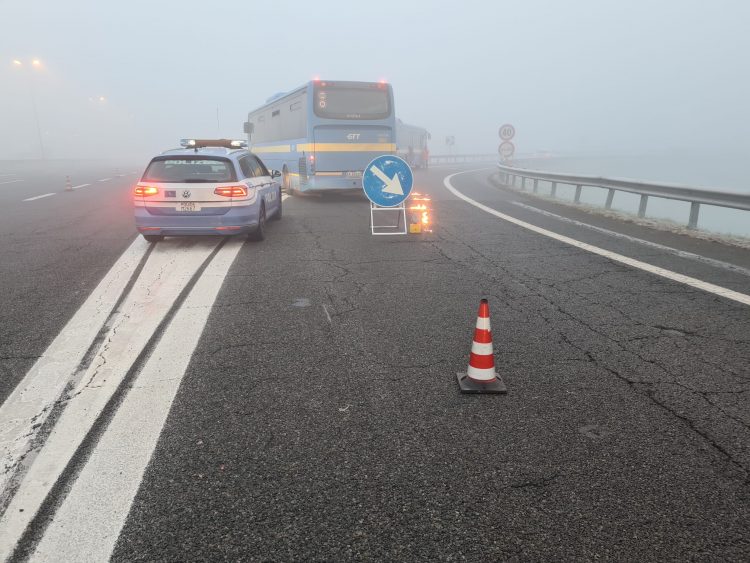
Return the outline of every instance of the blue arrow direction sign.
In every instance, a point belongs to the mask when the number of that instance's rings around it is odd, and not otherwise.
[[[372,160],[364,171],[362,178],[362,187],[367,197],[373,204],[384,207],[397,207],[408,198],[413,186],[413,174],[408,164],[402,159],[396,156],[388,155],[383,155]]]

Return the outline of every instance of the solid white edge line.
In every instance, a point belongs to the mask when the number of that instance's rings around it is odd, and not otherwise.
[[[501,219],[531,231],[606,258],[683,284],[697,289],[750,306],[750,295],[745,294],[703,281],[606,250],[548,230],[534,225],[498,211],[474,200],[457,190],[451,183],[451,179],[459,175],[479,171],[475,169],[452,174],[444,178],[444,186],[457,197],[478,208]]]
[[[74,186],[70,189],[75,190],[86,187],[92,185],[89,183],[86,183],[75,186]]]
[[[32,197],[22,200],[24,202],[28,202],[37,200],[55,195],[57,194],[53,193],[48,193],[41,195]]]
[[[750,276],[750,270],[746,268],[697,254],[682,250],[614,231],[566,217],[519,202],[514,201],[513,204],[527,210],[568,223],[611,236],[660,250],[674,255],[683,258],[689,259],[738,273],[746,276]]]
[[[99,182],[103,182],[108,181],[112,179],[111,177],[107,177],[109,178],[105,178],[97,180]]]
[[[4,184],[8,184],[22,182],[25,180],[21,179],[15,179],[17,180],[1,181],[0,180],[0,185]]]

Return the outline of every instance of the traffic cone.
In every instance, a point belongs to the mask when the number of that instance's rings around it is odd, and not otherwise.
[[[493,346],[489,314],[488,299],[482,299],[480,303],[467,372],[457,374],[458,383],[462,393],[476,393],[499,394],[507,393],[507,389],[501,378],[495,371]]]
[[[72,184],[69,176],[66,176],[66,183],[65,190],[68,191],[72,191]]]

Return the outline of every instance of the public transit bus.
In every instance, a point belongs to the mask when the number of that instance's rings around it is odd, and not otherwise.
[[[292,91],[271,97],[265,105],[249,113],[245,126],[250,150],[261,158],[268,167],[282,172],[283,186],[288,193],[360,190],[362,174],[368,163],[377,156],[395,153],[395,119],[392,86],[382,82],[351,82],[314,80]]]
[[[412,168],[427,168],[429,159],[429,151],[427,141],[431,139],[430,133],[425,128],[407,124],[397,118],[396,125],[396,135],[397,155],[409,163]]]

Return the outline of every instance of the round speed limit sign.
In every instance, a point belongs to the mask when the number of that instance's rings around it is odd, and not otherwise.
[[[515,151],[515,147],[513,143],[509,141],[503,141],[499,146],[498,152],[504,159],[508,159],[513,156]]]
[[[500,127],[499,131],[499,135],[502,140],[507,141],[511,140],[515,134],[515,129],[513,125],[509,124],[505,124]]]

